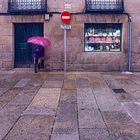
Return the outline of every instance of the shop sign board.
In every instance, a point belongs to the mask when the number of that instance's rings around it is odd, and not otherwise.
[[[62,23],[66,24],[70,24],[71,20],[71,16],[70,12],[66,11],[63,11],[61,14],[61,19]]]

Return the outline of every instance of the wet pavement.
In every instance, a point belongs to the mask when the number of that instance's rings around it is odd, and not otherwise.
[[[65,74],[62,72],[40,72],[36,74],[29,70],[24,69],[22,70],[15,70],[9,71],[1,71],[0,74],[0,140],[140,140],[140,73],[136,73],[130,74],[117,72],[107,73],[85,72],[69,72]]]

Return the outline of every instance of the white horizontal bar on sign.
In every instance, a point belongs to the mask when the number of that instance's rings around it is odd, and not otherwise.
[[[70,16],[62,16],[62,19],[70,19]]]
[[[62,30],[63,29],[70,30],[71,29],[71,25],[66,25],[64,24],[60,26]]]
[[[70,9],[71,9],[71,4],[65,4],[64,7]]]

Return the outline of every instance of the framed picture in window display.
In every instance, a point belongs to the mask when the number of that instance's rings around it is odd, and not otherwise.
[[[121,45],[122,39],[122,25],[121,23],[117,24],[113,23],[114,24],[110,23],[85,23],[84,32],[84,38],[85,42],[84,51],[87,52],[120,52],[122,47]]]

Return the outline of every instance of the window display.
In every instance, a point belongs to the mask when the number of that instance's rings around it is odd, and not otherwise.
[[[99,24],[85,23],[85,52],[97,52],[95,51],[102,52],[117,52],[121,51],[121,38],[122,24],[106,24],[102,23]]]

